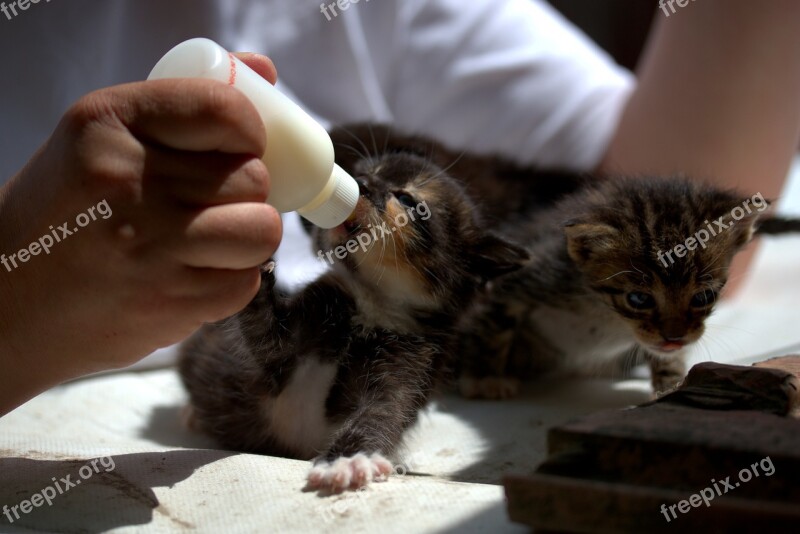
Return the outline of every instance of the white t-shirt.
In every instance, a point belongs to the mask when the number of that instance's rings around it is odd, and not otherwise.
[[[617,65],[542,0],[339,0],[347,9],[322,8],[319,0],[72,0],[31,3],[26,10],[0,16],[0,53],[4,72],[0,77],[0,184],[17,172],[49,135],[66,109],[82,95],[105,86],[145,79],[153,65],[170,47],[190,37],[207,36],[230,50],[259,52],[271,56],[278,69],[281,88],[323,122],[375,121],[392,123],[404,130],[428,134],[460,148],[505,154],[522,162],[587,170],[598,163],[610,140],[634,83],[632,76]],[[281,252],[292,244],[296,225],[289,223]]]

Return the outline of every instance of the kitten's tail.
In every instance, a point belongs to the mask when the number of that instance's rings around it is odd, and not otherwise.
[[[756,235],[770,235],[790,233],[800,233],[800,218],[769,217],[759,221],[756,231]]]

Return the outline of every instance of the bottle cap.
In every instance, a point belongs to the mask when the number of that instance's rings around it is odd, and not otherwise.
[[[326,229],[333,228],[341,224],[354,212],[359,199],[359,187],[354,179],[338,165],[334,164],[333,171],[327,185],[317,198],[306,206],[298,210],[299,214],[317,226]]]

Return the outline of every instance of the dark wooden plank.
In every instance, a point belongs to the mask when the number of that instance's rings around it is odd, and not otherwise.
[[[800,399],[800,379],[792,373],[772,367],[754,367],[727,365],[710,362],[706,362],[693,366],[684,381],[677,390],[661,397],[655,403],[672,403],[701,408],[731,410],[750,410],[787,415]]]
[[[800,361],[789,359],[761,367],[728,366],[711,362],[693,367],[679,390],[641,407],[596,413],[550,430],[548,437],[549,457],[532,476],[509,476],[505,481],[511,519],[542,529],[583,532],[608,532],[673,531],[676,525],[709,532],[751,531],[766,528],[772,532],[788,531],[800,521],[800,420],[784,416],[798,403],[798,379],[793,366]],[[714,492],[708,506],[689,507],[684,515],[676,505],[694,494]],[[668,521],[661,506],[672,507],[677,516]]]
[[[504,480],[510,518],[516,522],[534,526],[537,531],[603,533],[630,532],[693,532],[716,533],[747,532],[797,532],[800,524],[800,505],[749,500],[725,495],[709,501],[708,508],[703,501],[683,514],[676,506],[674,516],[668,508],[689,497],[687,493],[669,489],[604,482],[540,474],[527,477],[509,476]]]

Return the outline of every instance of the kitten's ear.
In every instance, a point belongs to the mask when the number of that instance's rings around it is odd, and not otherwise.
[[[755,213],[745,216],[739,220],[735,220],[732,216],[727,216],[725,221],[729,226],[728,230],[731,235],[732,245],[738,249],[744,246],[751,241],[755,234],[758,227],[758,222],[760,218],[760,213]]]
[[[471,271],[479,275],[485,280],[490,280],[507,273],[520,269],[529,261],[530,257],[525,249],[501,238],[492,233],[487,233],[473,246],[473,255],[471,261]]]
[[[565,226],[568,253],[571,259],[578,264],[582,264],[598,254],[614,251],[619,248],[618,241],[619,231],[609,225],[596,223],[568,222]]]
[[[712,224],[717,233],[727,233],[727,239],[731,246],[738,249],[749,243],[757,232],[762,216],[768,212],[773,202],[764,198],[760,192],[752,197],[746,198],[727,210],[724,214]],[[721,220],[728,228],[721,228],[716,224],[717,220]]]

